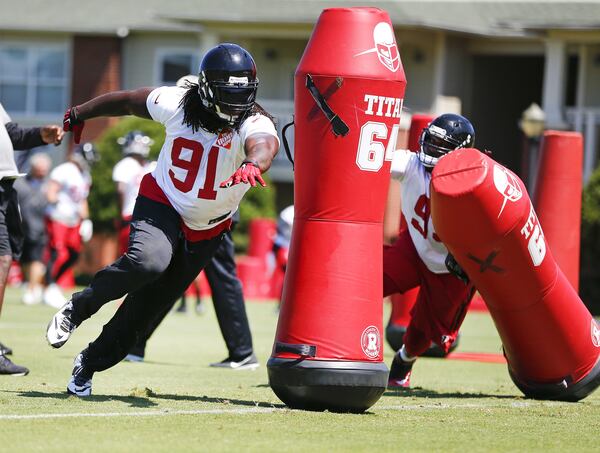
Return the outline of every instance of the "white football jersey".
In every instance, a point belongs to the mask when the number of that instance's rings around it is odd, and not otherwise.
[[[135,203],[143,176],[153,170],[156,166],[156,162],[148,162],[143,164],[131,156],[127,156],[118,162],[113,169],[112,177],[114,182],[118,183],[123,195],[123,204],[121,214],[124,219],[132,215]]]
[[[408,150],[399,150],[394,153],[391,167],[392,177],[401,180],[401,194],[402,212],[407,222],[410,236],[419,256],[429,270],[435,273],[448,273],[445,262],[448,251],[444,244],[438,239],[431,220],[430,197],[430,187],[431,175],[420,162],[417,154]]]
[[[244,143],[249,136],[259,133],[266,133],[278,137],[273,122],[263,115],[257,114],[245,119],[238,131],[230,131],[214,134],[201,129],[195,132],[183,123],[183,110],[179,105],[187,89],[178,87],[159,87],[152,91],[147,99],[147,108],[153,119],[165,125],[165,140],[159,156],[153,176],[173,207],[181,216],[186,225],[193,230],[203,230],[210,229],[230,218],[237,209],[244,194],[252,186],[242,183],[226,188],[219,188],[220,183],[228,179],[241,164],[245,158]]]
[[[69,226],[76,226],[81,220],[81,210],[84,202],[88,196],[91,183],[91,175],[86,171],[81,171],[77,165],[71,162],[66,162],[59,165],[50,172],[49,179],[57,183],[60,187],[58,195],[57,203],[49,205],[47,209],[47,215],[53,220]]]

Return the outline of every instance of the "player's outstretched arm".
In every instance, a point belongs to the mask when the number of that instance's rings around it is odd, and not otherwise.
[[[92,99],[80,105],[74,106],[68,109],[65,113],[63,121],[63,130],[73,132],[75,143],[79,143],[83,129],[85,124],[85,120],[103,116],[116,116],[133,115],[149,119],[151,118],[146,105],[147,97],[153,89],[148,87],[134,90],[118,91],[107,93]]]
[[[241,183],[248,183],[254,188],[258,181],[264,188],[266,185],[261,175],[269,169],[274,158],[277,153],[279,144],[277,138],[272,135],[264,133],[250,135],[246,140],[245,145],[246,158],[242,164],[229,179],[221,183],[220,187],[229,187]]]

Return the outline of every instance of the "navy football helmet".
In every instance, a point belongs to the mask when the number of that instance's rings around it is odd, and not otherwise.
[[[137,155],[146,158],[149,156],[151,145],[155,142],[143,132],[139,130],[130,131],[126,136],[118,138],[117,142],[122,148],[122,152],[124,156],[133,155]]]
[[[418,156],[422,164],[428,168],[433,168],[437,163],[440,157],[456,149],[473,147],[475,139],[475,131],[470,121],[461,115],[455,114],[443,114],[435,119],[424,128],[419,139],[420,149]]]
[[[71,153],[71,160],[78,164],[81,168],[87,171],[92,165],[100,160],[100,157],[94,146],[91,142],[85,142],[87,143],[80,144],[74,147]]]
[[[198,91],[204,107],[232,126],[238,125],[254,106],[259,82],[256,73],[256,66],[251,54],[237,44],[223,43],[209,50],[204,57],[200,65],[199,72]]]

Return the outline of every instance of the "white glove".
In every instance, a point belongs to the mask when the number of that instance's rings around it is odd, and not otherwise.
[[[79,233],[83,242],[87,242],[92,238],[93,232],[93,224],[91,220],[89,219],[84,219],[81,223],[79,229]]]

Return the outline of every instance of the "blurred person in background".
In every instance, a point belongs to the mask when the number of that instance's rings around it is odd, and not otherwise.
[[[19,173],[15,161],[14,150],[24,150],[48,144],[60,145],[63,137],[63,130],[58,126],[52,125],[30,128],[22,128],[17,124],[13,122],[0,102],[0,312],[4,301],[6,284],[10,267],[13,259],[18,260],[22,251],[23,239],[23,233],[18,203],[17,194],[13,186],[16,179],[24,175]],[[11,349],[0,342],[0,375],[24,376],[30,372],[27,368],[15,364],[5,356],[12,354]]]
[[[149,136],[138,130],[129,132],[126,136],[118,138],[118,143],[121,145],[123,157],[113,168],[112,178],[116,185],[118,198],[118,204],[121,217],[118,226],[119,255],[126,252],[129,241],[130,225],[135,203],[143,177],[155,168],[157,162],[149,162],[148,159],[151,147],[154,142]]]
[[[272,253],[274,265],[274,274],[272,280],[277,287],[275,293],[280,297],[280,304],[282,294],[284,277],[287,266],[294,218],[294,206],[290,205],[282,210],[277,220],[276,233],[273,243],[272,249]]]
[[[26,280],[25,289],[22,299],[23,303],[27,305],[38,304],[42,302],[45,271],[44,254],[47,243],[47,236],[45,220],[45,214],[48,203],[47,194],[48,175],[52,164],[50,157],[45,153],[36,153],[29,159],[30,169],[26,177],[18,179],[14,184],[20,206],[24,233],[24,242],[20,263]]]
[[[49,256],[46,273],[46,287],[43,294],[43,302],[55,308],[60,308],[65,304],[66,300],[57,282],[76,262],[82,249],[82,243],[90,240],[93,232],[93,226],[89,216],[89,210],[87,199],[91,185],[90,167],[97,159],[95,150],[91,143],[85,143],[74,148],[69,156],[67,161],[53,169],[49,177],[47,193],[48,204],[46,221],[48,234]]]
[[[279,139],[271,116],[255,102],[258,86],[256,66],[252,57],[245,49],[233,43],[222,43],[209,50],[200,63],[198,84],[187,83],[185,87],[169,86],[110,92],[68,109],[63,120],[64,130],[73,132],[75,143],[79,142],[86,120],[102,116],[134,115],[156,121],[165,126],[165,138],[155,170],[144,177],[133,213],[129,245],[126,253],[96,274],[87,288],[74,294],[69,302],[51,318],[46,331],[47,342],[54,348],[62,347],[80,324],[92,316],[106,303],[127,296],[101,334],[76,356],[67,392],[82,397],[91,395],[93,373],[106,370],[123,360],[139,338],[147,333],[153,321],[167,307],[171,307],[211,259],[231,226],[231,218],[250,187],[267,186],[261,175],[269,169],[279,147]]]

